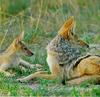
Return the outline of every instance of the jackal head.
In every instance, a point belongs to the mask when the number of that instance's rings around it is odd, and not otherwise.
[[[58,32],[58,34],[60,34],[63,38],[67,40],[72,41],[76,44],[80,44],[78,45],[83,46],[89,47],[89,45],[78,37],[74,32],[75,24],[74,17],[73,16],[69,18],[63,25]]]
[[[70,17],[63,25],[58,32],[58,35],[55,37],[54,38],[47,46],[47,51],[53,51],[59,53],[60,52],[61,53],[65,53],[65,50],[67,54],[69,51],[69,49],[73,49],[74,48],[75,49],[79,49],[79,52],[84,51],[88,50],[86,49],[89,48],[89,45],[78,37],[75,33],[73,29],[74,29],[75,24],[74,17]],[[73,53],[76,55],[76,53],[74,52],[70,52]],[[75,50],[71,50],[73,51]]]
[[[14,49],[18,52],[20,53],[24,53],[25,55],[30,56],[34,55],[34,53],[30,50],[29,49],[22,40],[23,40],[24,34],[24,32],[22,32],[13,42]]]

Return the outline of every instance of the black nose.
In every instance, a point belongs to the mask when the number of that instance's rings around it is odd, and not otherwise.
[[[31,51],[30,56],[33,56],[35,54],[32,52]]]
[[[35,54],[33,52],[29,51],[27,53],[28,56],[33,56]]]
[[[90,47],[87,43],[86,47],[89,48]]]

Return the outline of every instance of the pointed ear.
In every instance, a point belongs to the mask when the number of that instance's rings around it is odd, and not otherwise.
[[[69,18],[63,25],[58,32],[58,33],[66,39],[68,39],[69,38],[71,34],[71,30],[73,29],[75,22],[74,21],[74,17],[73,16]]]
[[[19,45],[20,40],[21,42],[24,36],[24,32],[25,31],[21,32],[19,36],[17,36],[17,37],[14,41],[16,47],[18,43]]]
[[[22,41],[22,40],[24,36],[24,31],[20,33],[20,35],[15,39],[18,41]]]

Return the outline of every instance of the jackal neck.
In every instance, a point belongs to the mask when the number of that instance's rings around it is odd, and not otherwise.
[[[65,39],[60,35],[58,35],[48,44],[47,49],[48,54],[50,52],[56,52],[57,56],[57,59],[59,64],[64,64],[69,65],[74,61],[78,59],[76,58],[78,58],[82,55],[81,48],[82,47],[79,47],[74,44],[70,41]]]

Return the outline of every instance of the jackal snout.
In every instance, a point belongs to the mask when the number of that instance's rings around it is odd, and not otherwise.
[[[19,43],[21,50],[25,55],[30,56],[34,55],[34,53],[23,43],[25,42],[20,41]]]

